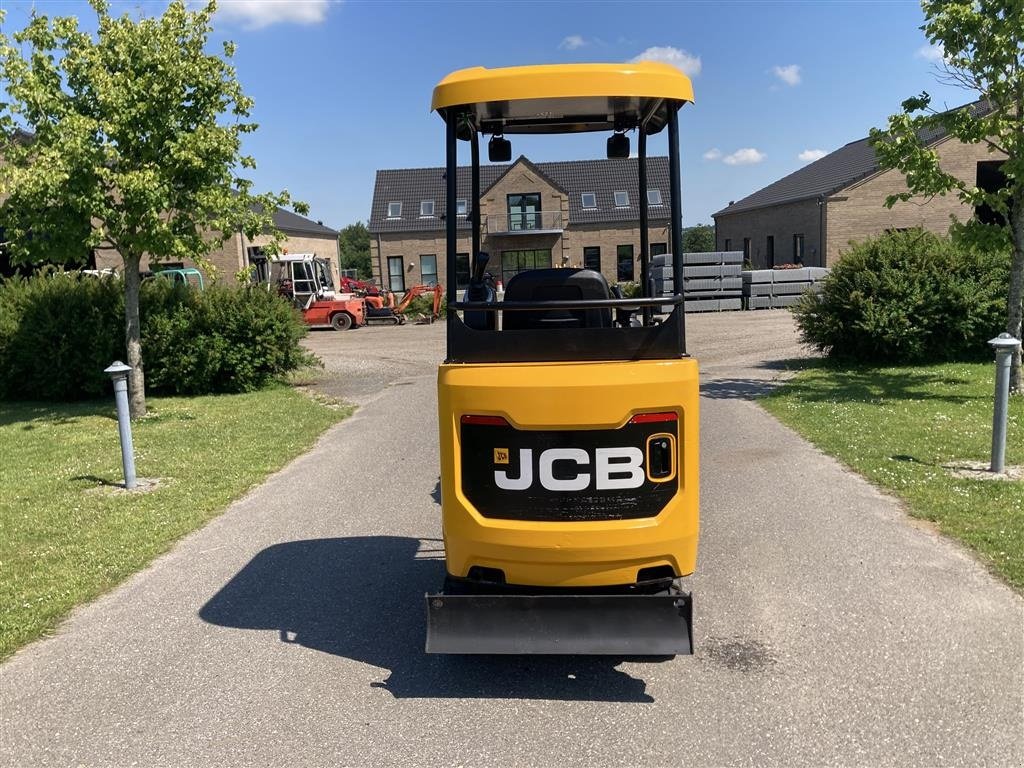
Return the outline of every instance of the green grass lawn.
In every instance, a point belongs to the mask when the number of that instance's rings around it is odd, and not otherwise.
[[[979,553],[982,559],[1018,589],[1024,589],[1024,482],[960,479],[950,476],[941,465],[965,460],[988,461],[990,457],[994,374],[994,364],[949,364],[930,366],[874,368],[842,368],[827,362],[806,368],[760,403],[776,417],[880,487],[901,498],[912,516],[933,521],[943,533],[955,537]],[[1024,464],[1024,397],[1011,398],[1006,464]]]
[[[155,490],[127,493],[115,486],[123,480],[113,400],[72,404],[0,403],[0,647],[1,659],[21,645],[49,631],[74,606],[95,597],[139,570],[183,535],[199,527],[266,476],[309,448],[326,428],[347,416],[350,409],[317,402],[293,389],[281,386],[246,394],[183,398],[148,398],[150,416],[133,425],[138,477],[161,479]]]

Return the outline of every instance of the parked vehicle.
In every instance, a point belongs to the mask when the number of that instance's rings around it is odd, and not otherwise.
[[[405,313],[413,300],[422,295],[433,293],[434,297],[431,314],[425,318],[424,322],[432,322],[438,318],[443,294],[443,287],[439,285],[416,285],[407,289],[401,300],[396,304],[394,293],[390,291],[381,291],[374,282],[362,281],[345,276],[340,278],[341,293],[350,293],[363,297],[366,304],[366,319],[368,324],[393,325],[404,325],[406,321]]]
[[[265,271],[267,284],[291,300],[302,313],[306,324],[315,327],[330,327],[336,330],[346,330],[366,325],[365,302],[363,298],[350,294],[336,294],[329,261],[309,253],[299,254],[289,254],[271,257]]]
[[[176,283],[186,285],[190,285],[200,290],[205,290],[203,274],[197,268],[175,268],[165,269],[155,268],[153,272],[153,276],[171,280]]]

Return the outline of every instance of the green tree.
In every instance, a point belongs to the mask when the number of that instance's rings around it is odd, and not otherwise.
[[[370,234],[364,222],[357,222],[342,229],[339,235],[339,266],[343,269],[356,269],[358,278],[367,279],[372,277],[372,270],[370,254]]]
[[[282,236],[272,226],[271,212],[279,205],[291,205],[288,193],[253,195],[250,182],[236,174],[255,167],[254,159],[241,153],[241,137],[257,128],[248,118],[254,102],[241,89],[230,61],[235,45],[225,41],[222,56],[206,53],[215,2],[193,12],[183,0],[173,0],[160,18],[111,17],[107,0],[90,0],[99,22],[95,36],[79,29],[78,18],[33,15],[26,27],[9,38],[0,32],[0,87],[8,97],[0,106],[0,135],[10,137],[20,128],[31,132],[30,140],[4,141],[0,166],[0,217],[4,222],[12,260],[27,263],[49,260],[53,254],[86,254],[91,248],[112,247],[123,259],[126,353],[133,370],[129,380],[131,412],[136,418],[146,413],[139,310],[140,262],[145,254],[154,260],[190,258],[204,264],[204,257],[235,231],[253,237],[269,231],[274,249]]]
[[[683,229],[682,238],[683,252],[692,253],[710,252],[715,250],[715,235],[713,226],[704,224],[694,226]]]
[[[953,236],[965,244],[993,249],[1012,250],[1007,306],[1006,332],[1021,339],[1022,299],[1024,292],[1024,44],[1024,10],[1019,0],[922,0],[925,22],[922,28],[931,44],[942,46],[944,61],[940,68],[940,78],[973,92],[981,101],[978,107],[939,112],[931,108],[931,98],[926,92],[902,102],[902,112],[890,117],[886,130],[872,130],[872,141],[883,167],[899,169],[906,177],[908,192],[889,196],[887,206],[916,197],[956,194],[962,202],[975,207],[986,205],[1001,218],[997,223],[985,223],[975,218],[952,226]],[[940,168],[938,153],[921,139],[924,132],[938,127],[964,143],[985,145],[995,160],[1000,160],[1004,181],[998,189],[983,189]],[[1011,369],[1011,389],[1022,393],[1021,358],[1018,350]]]

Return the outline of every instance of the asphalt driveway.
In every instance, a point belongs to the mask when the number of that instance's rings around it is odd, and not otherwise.
[[[703,361],[702,440],[702,535],[699,571],[690,581],[695,594],[695,656],[670,659],[425,657],[423,593],[439,585],[443,572],[436,488],[438,479],[433,370],[441,354],[441,327],[382,328],[314,335],[310,343],[327,361],[328,373],[316,386],[363,404],[352,418],[327,433],[317,446],[113,593],[76,612],[54,637],[28,647],[0,668],[0,763],[7,765],[894,765],[1021,765],[1024,761],[1024,600],[989,575],[961,548],[910,522],[895,503],[797,437],[749,401],[802,355],[786,313],[756,312],[691,318],[691,351]]]

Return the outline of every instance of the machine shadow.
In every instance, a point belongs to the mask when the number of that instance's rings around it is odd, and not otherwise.
[[[437,590],[445,575],[441,542],[400,537],[377,536],[305,540],[278,544],[261,551],[199,610],[199,616],[210,624],[238,629],[277,630],[279,640],[370,664],[390,671],[389,677],[373,686],[385,689],[397,698],[498,698],[653,703],[645,682],[615,668],[624,658],[591,656],[444,656],[423,653],[426,624],[425,593]]]

